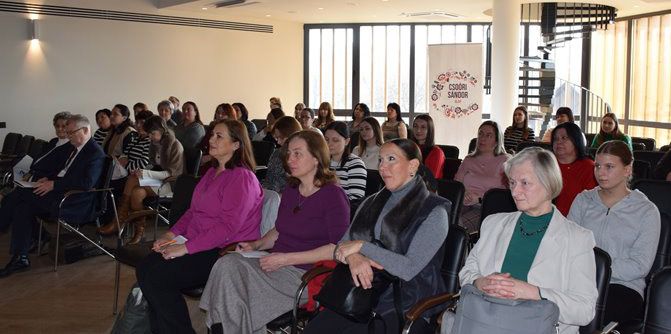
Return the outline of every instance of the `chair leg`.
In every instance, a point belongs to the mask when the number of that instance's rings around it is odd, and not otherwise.
[[[61,225],[69,231],[78,235],[86,240],[92,244],[103,252],[109,256],[114,259],[116,259],[115,256],[99,244],[94,241],[78,230],[66,222],[64,221],[59,221],[58,224],[59,229]],[[58,242],[56,246],[57,248],[58,246]]]
[[[120,262],[116,261],[115,278],[115,292],[113,308],[113,315],[116,315],[118,310],[118,303],[120,284]]]
[[[37,255],[38,257],[41,256],[42,252],[41,254],[42,248],[41,250],[42,240],[42,239],[43,220],[39,219],[40,222],[39,227],[38,238]]]
[[[59,250],[60,238],[60,222],[57,222],[56,239],[55,251],[54,260],[54,271],[57,271],[58,261]]]

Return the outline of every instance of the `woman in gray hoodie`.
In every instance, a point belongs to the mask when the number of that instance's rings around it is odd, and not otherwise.
[[[660,216],[658,208],[640,191],[629,189],[628,182],[632,174],[633,154],[623,141],[608,141],[600,146],[596,155],[594,172],[599,186],[593,189],[584,191],[575,198],[567,218],[593,231],[597,246],[608,252],[612,260],[612,273],[605,312],[605,323],[616,321],[621,323],[631,319],[642,311],[645,279],[654,261],[660,234]]]

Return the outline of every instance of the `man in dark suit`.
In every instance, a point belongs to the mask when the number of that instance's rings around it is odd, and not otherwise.
[[[81,115],[74,115],[67,121],[67,134],[73,147],[63,168],[55,176],[39,178],[34,188],[20,188],[16,190],[16,197],[12,207],[0,207],[0,221],[9,222],[12,227],[10,250],[12,257],[10,261],[0,273],[0,277],[6,277],[15,272],[30,269],[30,262],[27,255],[30,247],[32,230],[36,217],[47,217],[54,218],[59,216],[58,206],[67,191],[74,190],[87,190],[95,187],[101,174],[105,156],[100,147],[91,137],[92,133],[89,120]],[[70,197],[59,215],[66,221],[76,223],[84,223],[95,209],[95,200],[92,193]]]

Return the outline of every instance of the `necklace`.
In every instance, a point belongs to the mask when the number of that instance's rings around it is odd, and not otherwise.
[[[301,206],[304,204],[308,197],[303,197],[298,191],[298,202],[296,206],[292,210],[294,214],[296,214],[301,211]]]
[[[549,225],[550,224],[548,224],[541,228],[535,231],[531,232],[528,231],[524,229],[523,224],[525,222],[521,221],[519,225],[519,229],[521,233],[525,236],[533,236],[537,234],[545,231]]]

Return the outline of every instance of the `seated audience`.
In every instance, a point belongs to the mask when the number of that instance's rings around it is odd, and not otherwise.
[[[534,141],[535,139],[534,131],[528,125],[528,112],[524,106],[518,106],[514,111],[512,125],[506,128],[504,134],[504,146],[506,150],[515,151],[518,144],[525,141]]]
[[[241,121],[245,126],[248,132],[249,138],[253,138],[257,131],[256,127],[254,123],[248,120],[249,116],[249,112],[244,104],[240,102],[232,103],[232,106],[236,112],[237,119]]]
[[[434,137],[435,129],[433,119],[427,114],[421,114],[414,118],[413,125],[413,134],[411,139],[420,147],[424,159],[423,163],[432,173],[436,179],[441,179],[443,175],[443,170],[446,158],[442,149],[434,144]]]
[[[319,107],[317,114],[317,119],[313,122],[313,126],[317,128],[324,133],[328,125],[335,121],[335,118],[332,106],[329,102],[322,102]]]
[[[628,183],[632,176],[633,153],[623,141],[613,140],[602,144],[597,151],[594,172],[599,186],[591,190],[584,191],[577,196],[572,205],[568,218],[593,232],[596,240],[596,245],[610,254],[612,272],[606,303],[604,324],[615,321],[621,324],[633,319],[643,312],[644,304],[645,279],[655,259],[660,233],[660,214],[656,206],[640,190],[629,190]],[[617,329],[622,333],[628,333],[621,329]]]
[[[267,122],[266,127],[262,128],[254,137],[254,141],[268,141],[274,143],[276,146],[277,144],[273,137],[273,126],[276,121],[277,120],[285,115],[281,108],[274,108],[268,113],[266,118]]]
[[[323,135],[322,131],[315,127],[313,125],[314,120],[315,116],[314,111],[310,108],[305,108],[300,112],[300,116],[298,119],[301,125],[303,130],[308,130],[312,131],[317,132]]]
[[[497,123],[493,121],[485,121],[479,126],[475,150],[464,158],[455,176],[455,180],[463,183],[465,191],[459,225],[465,228],[470,232],[476,232],[480,229],[481,208],[482,198],[488,190],[496,188],[508,188],[503,166],[510,157],[503,147],[503,138]]]
[[[352,121],[348,122],[349,130],[351,134],[359,132],[360,126],[365,118],[370,116],[370,111],[368,107],[365,103],[357,103],[354,108],[352,112]]]
[[[177,97],[173,96],[171,96],[167,99],[173,104],[173,108],[171,118],[174,122],[177,125],[181,124],[184,118],[184,115],[182,111],[180,111],[180,101]]]
[[[555,114],[556,126],[566,122],[575,123],[573,113],[571,109],[567,107],[559,107]],[[543,135],[541,142],[546,143],[551,143],[552,134],[553,128],[548,128]],[[583,135],[584,142],[587,146],[586,140],[584,134]]]
[[[118,214],[119,222],[112,221],[98,229],[98,233],[106,235],[117,232],[120,225],[125,223],[129,213],[144,209],[143,200],[150,196],[168,196],[172,194],[171,184],[165,181],[170,177],[177,177],[183,172],[183,148],[172,132],[167,126],[164,119],[158,116],[152,116],[145,121],[144,129],[149,135],[151,142],[149,157],[154,170],[137,170],[130,174],[124,187],[122,196],[118,203]],[[143,217],[134,221],[134,234],[128,244],[137,244],[143,239],[146,221]],[[155,179],[164,181],[160,187],[154,186],[141,186],[139,181],[143,178]]]
[[[563,215],[567,215],[576,196],[581,192],[596,187],[597,183],[594,176],[594,163],[587,155],[585,146],[582,140],[582,133],[577,125],[573,123],[564,123],[557,126],[553,131],[552,143],[553,151],[558,161],[561,172],[563,185],[561,191],[555,200],[555,203],[558,209]]]
[[[206,311],[206,323],[213,333],[264,333],[266,323],[292,309],[296,292],[301,282],[301,277],[315,262],[332,258],[335,246],[349,225],[349,206],[346,194],[337,184],[335,173],[328,169],[329,160],[328,149],[323,137],[311,131],[301,131],[290,136],[287,142],[286,167],[291,176],[282,196],[275,227],[258,240],[238,243],[238,249],[242,251],[267,250],[272,252],[260,258],[248,258],[236,253],[223,256],[214,265],[201,298],[200,307]]]
[[[141,102],[137,102],[137,103],[133,105],[133,116],[135,117],[141,112],[145,111],[149,111],[147,106],[145,103]]]
[[[103,143],[112,126],[110,119],[111,115],[111,111],[108,109],[101,109],[96,112],[95,117],[96,122],[99,128],[94,132],[93,138],[101,147]]]
[[[159,333],[194,333],[186,304],[180,290],[205,284],[213,266],[220,256],[219,250],[229,244],[259,239],[263,200],[263,192],[254,173],[255,164],[246,128],[241,122],[234,120],[223,120],[215,123],[213,135],[210,141],[210,154],[214,159],[216,167],[210,168],[195,188],[189,209],[170,230],[153,243],[153,252],[138,265],[136,272],[138,283],[149,306],[149,316],[152,332]],[[169,244],[176,236],[182,236],[188,240],[183,244]],[[184,103],[185,119],[188,118],[187,103]]]
[[[141,169],[146,169],[150,168],[149,154],[149,150],[151,143],[147,133],[144,129],[144,124],[147,119],[154,115],[149,111],[145,110],[138,113],[135,117],[135,128],[138,134],[138,135],[133,141],[128,144],[128,161],[125,167],[128,172],[131,173],[136,170]]]
[[[165,121],[167,128],[173,129],[178,125],[172,118],[174,107],[173,103],[168,100],[163,100],[157,105],[157,109],[158,115]]]
[[[36,181],[44,177],[51,179],[55,178],[58,173],[62,170],[73,148],[70,143],[69,137],[67,131],[67,121],[73,115],[68,112],[59,112],[53,116],[53,124],[55,131],[56,137],[50,140],[45,147],[44,152],[39,157],[35,157],[31,165],[29,173],[23,177],[25,181]]]
[[[307,107],[302,102],[300,102],[296,104],[294,108],[294,116],[298,121],[300,118],[300,112]]]
[[[428,191],[422,179],[417,173],[422,160],[420,151],[415,143],[407,139],[393,139],[381,147],[379,171],[384,181],[385,188],[377,195],[369,197],[361,204],[349,229],[338,244],[334,253],[337,260],[349,266],[355,284],[366,289],[371,288],[374,269],[382,269],[401,279],[402,291],[413,291],[405,294],[400,302],[404,314],[419,300],[446,291],[441,272],[443,257],[442,247],[448,232],[448,201]],[[354,322],[326,308],[309,322],[305,333],[368,333],[368,324]],[[382,294],[374,311],[380,315],[385,325],[376,328],[386,328],[386,333],[400,333],[391,284]],[[427,328],[429,323],[421,321],[413,327],[416,332],[422,323]],[[383,247],[373,243],[374,239],[382,241]]]
[[[619,125],[617,117],[614,113],[607,113],[602,117],[601,124],[601,128],[598,134],[594,138],[591,144],[591,148],[597,148],[601,146],[604,142],[612,140],[619,140],[625,142],[630,149],[633,150],[632,145],[631,137],[625,134],[619,129]]]
[[[282,106],[281,101],[279,97],[271,97],[269,100],[269,106],[271,110],[276,108],[278,109],[282,109]]]
[[[275,191],[275,192],[282,193],[286,185],[288,176],[283,163],[283,153],[286,149],[285,143],[287,138],[289,138],[293,133],[301,131],[301,127],[297,120],[290,116],[283,116],[274,123],[273,135],[275,139],[282,148],[274,150],[269,159],[268,162],[265,179],[262,184],[263,188]]]
[[[326,127],[326,131],[324,135],[326,141],[328,145],[330,157],[330,168],[334,170],[338,178],[339,183],[347,195],[350,201],[356,200],[361,198],[365,195],[367,171],[363,162],[360,158],[355,155],[350,153],[349,144],[350,136],[347,124],[341,121],[334,121]]]
[[[654,178],[662,180],[671,181],[671,150],[668,150],[663,156],[658,163],[654,169],[653,174]]]
[[[535,300],[546,299],[556,304],[559,309],[559,333],[577,334],[580,326],[588,324],[594,317],[598,292],[596,286],[596,269],[594,251],[595,242],[592,232],[567,219],[550,202],[560,191],[562,186],[560,170],[555,158],[550,152],[537,147],[530,147],[523,150],[506,162],[504,167],[518,212],[493,214],[483,221],[479,240],[468,256],[464,267],[459,274],[461,285],[472,284],[487,295],[507,299]]]
[[[182,122],[174,128],[175,135],[185,150],[197,148],[205,136],[205,129],[202,123],[197,105],[193,101],[184,102],[183,111]]]
[[[128,163],[129,145],[137,140],[138,134],[134,127],[130,118],[130,111],[126,105],[118,104],[112,108],[110,121],[111,121],[112,128],[102,144],[103,150],[106,154],[116,159],[120,166],[125,168]],[[113,176],[113,180],[117,180],[125,178],[128,174],[121,174],[115,171]]]
[[[204,174],[210,167],[210,163],[212,158],[209,155],[209,141],[212,135],[213,126],[217,121],[228,119],[233,120],[237,120],[237,114],[231,104],[227,103],[221,103],[216,107],[214,115],[213,120],[206,128],[206,132],[204,137],[203,137],[199,146],[202,152],[202,156],[200,164],[201,165],[200,174]]]
[[[59,205],[66,192],[73,190],[87,190],[95,187],[99,179],[103,166],[105,155],[100,147],[92,138],[92,133],[89,120],[81,115],[72,115],[67,121],[67,133],[70,143],[68,157],[60,171],[55,175],[44,176],[36,180],[35,188],[18,188],[12,192],[12,196],[8,196],[3,199],[3,204],[0,208],[0,224],[11,225],[10,261],[0,272],[0,277],[6,277],[15,272],[24,271],[30,268],[28,253],[32,239],[32,230],[37,217],[61,218],[74,225],[85,223],[95,209],[95,194],[84,194],[69,198],[63,208],[59,210]]]
[[[401,116],[401,109],[399,104],[391,102],[387,106],[387,117],[385,121],[381,126],[383,133],[383,137],[385,141],[397,138],[407,138],[407,126],[404,122]]]
[[[363,119],[359,128],[359,132],[360,134],[358,144],[353,150],[353,153],[361,158],[364,163],[366,169],[377,170],[379,162],[379,155],[380,149],[384,142],[383,143],[382,131],[378,121],[373,117],[370,116]]]

